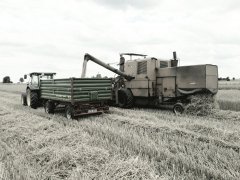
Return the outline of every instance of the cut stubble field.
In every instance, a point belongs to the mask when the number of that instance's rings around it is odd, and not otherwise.
[[[224,81],[220,81],[218,82],[219,86],[219,89],[222,90],[231,90],[235,89],[236,90],[240,90],[240,79],[236,79],[238,80]]]
[[[170,111],[155,109],[128,109],[110,108],[110,113],[97,116],[91,116],[70,121],[63,117],[63,113],[57,113],[54,115],[45,114],[43,108],[33,109],[21,106],[19,93],[22,88],[16,86],[8,89],[0,85],[0,179],[36,179],[240,179],[240,158],[239,154],[240,144],[240,112],[220,110],[211,115],[203,117],[185,115],[177,116]],[[220,92],[216,99],[222,98],[221,93],[228,93],[226,92]]]

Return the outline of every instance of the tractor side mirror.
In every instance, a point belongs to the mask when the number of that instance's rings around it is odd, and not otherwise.
[[[27,75],[24,75],[24,79],[27,79]]]

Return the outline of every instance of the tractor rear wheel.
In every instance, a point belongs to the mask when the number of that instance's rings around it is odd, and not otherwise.
[[[177,115],[182,114],[184,111],[184,107],[182,103],[176,103],[173,108],[173,112]]]
[[[38,95],[37,92],[31,91],[29,88],[27,91],[27,105],[32,108],[36,109],[38,107],[39,101]]]
[[[118,99],[119,107],[124,108],[131,108],[133,106],[134,102],[134,98],[132,92],[128,89],[120,89],[118,92]]]
[[[26,93],[22,93],[21,96],[21,104],[24,106],[28,105],[27,104],[27,94]]]
[[[45,107],[45,112],[48,114],[53,114],[54,113],[55,105],[53,102],[48,100],[45,104],[44,109]]]

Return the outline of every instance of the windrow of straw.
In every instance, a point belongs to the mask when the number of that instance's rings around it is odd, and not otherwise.
[[[210,94],[200,94],[196,95],[189,96],[190,102],[185,108],[185,114],[199,116],[207,116],[212,114],[216,112],[217,107],[218,107],[216,102],[215,100],[215,96],[213,96]]]

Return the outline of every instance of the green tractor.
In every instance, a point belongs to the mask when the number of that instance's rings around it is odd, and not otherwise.
[[[45,80],[52,79],[53,79],[56,74],[57,73],[48,73],[38,72],[34,72],[29,74],[29,77],[26,89],[26,92],[21,94],[21,101],[22,105],[27,106],[28,106],[35,109],[40,106],[42,105],[42,103],[40,99],[39,100],[40,84],[40,80],[43,79],[47,79]],[[27,79],[27,75],[24,75],[24,79]]]

